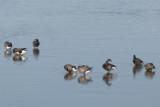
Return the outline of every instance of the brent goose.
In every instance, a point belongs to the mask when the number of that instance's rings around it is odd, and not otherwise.
[[[8,41],[7,40],[4,44],[4,46],[7,50],[12,48],[12,43]]]
[[[156,68],[155,67],[153,63],[148,63],[146,64],[145,65],[145,69],[148,71],[153,71],[151,70]]]
[[[77,72],[76,67],[76,66],[70,64],[66,64],[64,67],[64,69],[70,73],[73,71],[75,72],[76,70]]]
[[[111,59],[107,59],[107,61],[101,66],[106,70],[108,71],[115,70],[118,68],[114,65],[109,63],[109,61],[113,61]]]
[[[133,62],[136,66],[140,66],[143,62],[142,60],[138,58],[134,55],[133,56]]]
[[[33,44],[34,49],[36,47],[37,47],[37,49],[40,44],[39,40],[37,39],[35,39],[32,44]]]
[[[14,48],[13,51],[14,54],[17,55],[22,55],[26,53],[27,51],[27,49],[25,48]]]
[[[82,66],[78,66],[78,71],[83,74],[87,74],[87,73],[91,72],[91,71],[93,67],[90,67],[86,65],[80,65]]]

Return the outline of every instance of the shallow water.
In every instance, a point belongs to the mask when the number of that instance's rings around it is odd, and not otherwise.
[[[160,66],[159,64],[160,60],[159,51],[160,41],[159,43],[160,35],[159,29],[160,27],[160,12],[159,1],[133,0],[128,1],[126,0],[113,1],[109,0],[91,0],[93,1],[85,0],[66,0],[68,1],[62,0],[16,0],[12,1],[2,0],[0,2],[0,45],[1,43],[0,52],[0,65],[1,69],[0,74],[0,103],[1,107],[37,107],[64,106],[74,106],[79,107],[83,106],[94,107],[101,106],[122,107],[126,106],[133,107],[144,107],[159,106],[160,96],[159,92],[160,88],[158,84],[160,74],[159,72]],[[69,75],[67,73],[63,68],[67,62],[76,66],[86,64],[93,67],[93,72],[84,76],[80,73]],[[13,42],[13,47],[26,47],[29,51],[22,57],[14,57],[14,54],[6,55],[6,51],[3,47],[3,43],[7,40]],[[133,53],[135,54],[145,62],[153,62],[156,67],[155,72],[146,72],[144,68],[135,68],[132,62]],[[102,64],[109,58],[112,58],[112,63],[118,67],[118,70],[112,71],[108,73],[102,68]],[[33,49],[32,42],[35,38],[39,38],[41,44],[37,51]]]

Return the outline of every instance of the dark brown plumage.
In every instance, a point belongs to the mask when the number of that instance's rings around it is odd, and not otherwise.
[[[33,42],[33,46],[34,48],[37,47],[37,49],[40,44],[39,40],[37,39],[36,38]]]
[[[134,55],[133,56],[133,62],[136,66],[140,66],[143,62],[142,60],[138,58]]]
[[[22,55],[26,53],[27,51],[27,49],[25,48],[14,48],[13,51],[14,54],[17,55]]]
[[[118,68],[114,65],[109,63],[109,61],[113,61],[111,59],[107,59],[107,61],[101,66],[106,70],[108,71],[115,70]]]
[[[155,67],[153,63],[148,63],[146,64],[145,65],[145,69],[148,71],[153,71],[151,70],[156,68]]]
[[[64,67],[64,69],[70,73],[73,71],[76,71],[76,66],[70,64],[66,64]]]
[[[12,43],[8,41],[7,40],[4,44],[4,47],[7,49],[11,49],[12,47]]]
[[[83,74],[87,74],[87,73],[91,72],[91,71],[93,67],[90,67],[86,65],[81,65],[83,66],[78,66],[78,71]]]

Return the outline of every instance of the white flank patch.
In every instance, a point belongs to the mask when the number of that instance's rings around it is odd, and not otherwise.
[[[90,72],[92,71],[89,70],[84,73],[86,74]]]
[[[112,70],[117,70],[117,68],[116,67],[112,67]]]
[[[24,50],[23,50],[21,54],[23,55],[24,54],[28,51]]]
[[[12,47],[8,47],[7,45],[6,49],[10,49]]]
[[[74,68],[71,69],[75,72],[78,71]]]

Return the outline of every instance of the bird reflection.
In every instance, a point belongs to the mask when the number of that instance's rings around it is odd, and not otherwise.
[[[151,78],[152,79],[154,77],[155,73],[155,71],[147,71],[146,70],[145,75],[147,78]]]
[[[33,54],[36,56],[38,56],[40,52],[41,51],[37,48],[34,48],[33,50]]]
[[[91,77],[90,76],[82,75],[84,76],[80,76],[78,79],[78,83],[87,84],[90,82],[92,82]]]
[[[110,72],[106,73],[103,77],[103,79],[108,86],[111,86],[111,81],[110,83],[111,80],[116,78],[117,76],[117,74],[115,73],[111,73]]]
[[[66,80],[70,80],[74,79],[77,75],[77,73],[68,73],[64,75],[64,79]]]
[[[133,68],[133,73],[135,77],[136,73],[140,72],[143,67],[142,65],[136,66],[136,64]]]
[[[28,59],[24,56],[15,55],[13,58],[13,61],[26,61]]]
[[[4,56],[7,57],[11,56],[12,55],[12,51],[11,50],[7,50],[4,52]]]

